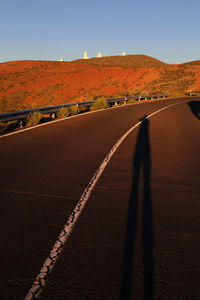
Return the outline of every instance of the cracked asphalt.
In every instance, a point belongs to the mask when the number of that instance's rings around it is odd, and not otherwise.
[[[53,247],[88,183],[112,147],[124,133],[144,117],[168,105],[178,102],[181,103],[162,111],[145,121],[128,136],[114,155],[101,176],[68,240],[64,245],[52,271],[47,277],[47,281],[38,299],[60,300],[65,299],[200,299],[200,263],[199,259],[200,247],[200,155],[200,127],[199,114],[200,98],[183,98],[159,100],[133,105],[128,105],[70,119],[0,139],[0,234],[1,238],[0,251],[1,258],[0,291],[0,299],[24,299],[49,255],[53,261],[60,251],[54,251],[53,257],[50,253]],[[48,266],[43,272],[48,274]],[[43,284],[40,279],[39,286]]]

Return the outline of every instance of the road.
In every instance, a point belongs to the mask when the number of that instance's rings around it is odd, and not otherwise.
[[[189,98],[182,98],[151,101],[134,105],[128,105],[71,118],[43,126],[0,139],[0,234],[1,238],[0,251],[1,258],[0,265],[0,299],[16,300],[25,298],[53,246],[89,182],[113,146],[129,129],[138,124],[122,142],[103,171],[65,244],[52,270],[45,280],[39,298],[44,300],[81,299],[200,299],[200,217],[200,124],[198,112],[200,104],[200,98]]]

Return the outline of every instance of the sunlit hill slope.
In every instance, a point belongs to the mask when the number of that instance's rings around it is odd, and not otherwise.
[[[115,56],[89,59],[70,62],[34,61],[17,61],[5,63],[0,63],[0,113],[4,112],[35,107],[89,100],[96,98],[101,95],[108,97],[140,94],[163,93],[178,94],[182,95],[186,92],[200,90],[200,61],[196,61],[178,65],[170,65],[148,56],[142,55],[129,55],[127,56]]]

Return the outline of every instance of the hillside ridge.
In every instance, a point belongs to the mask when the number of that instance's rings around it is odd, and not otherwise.
[[[115,56],[106,56],[99,58],[95,57],[97,58],[82,59],[76,60],[73,62],[80,63],[87,63],[96,65],[109,66],[121,66],[127,68],[144,68],[159,67],[166,66],[167,64],[159,60],[149,56],[145,55],[127,55],[123,56],[117,55],[113,55]]]

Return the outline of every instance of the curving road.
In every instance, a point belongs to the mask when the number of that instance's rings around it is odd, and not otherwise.
[[[0,139],[0,258],[0,299],[25,299],[50,252],[59,235],[78,202],[84,190],[108,153],[115,144],[129,129],[138,124],[120,145],[103,171],[76,223],[56,261],[53,268],[44,281],[40,281],[40,299],[57,300],[70,299],[200,299],[200,293],[200,212],[200,98],[182,98],[151,101],[134,105],[128,105],[66,119]]]

